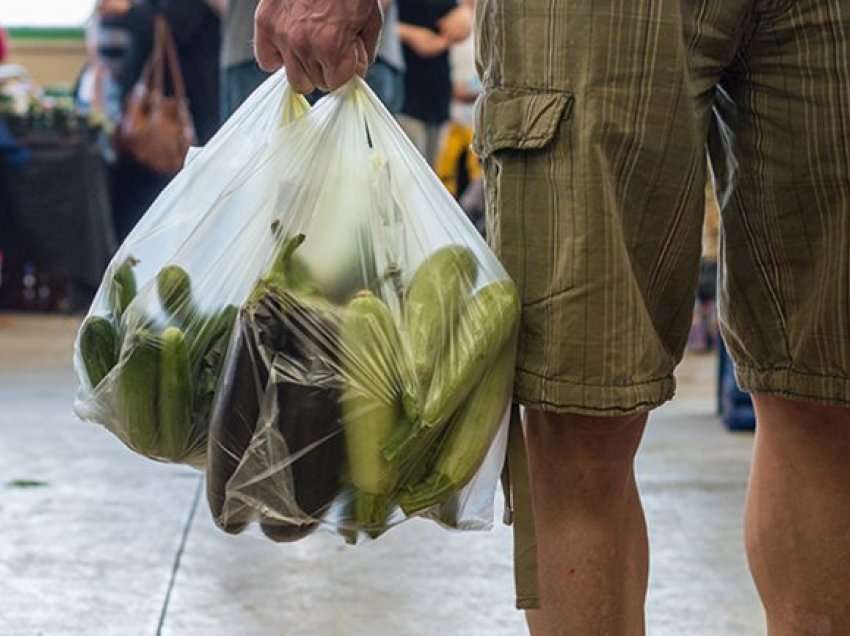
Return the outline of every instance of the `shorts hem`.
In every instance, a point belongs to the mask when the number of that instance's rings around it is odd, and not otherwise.
[[[646,382],[620,386],[583,385],[548,379],[518,368],[516,377],[515,398],[522,405],[528,408],[559,414],[572,414],[605,417],[621,416],[647,412],[667,402],[674,396],[676,384],[672,374],[668,376]]]
[[[748,393],[776,395],[790,399],[830,406],[850,407],[850,378],[804,373],[787,368],[759,369],[737,364],[736,373],[739,386]]]

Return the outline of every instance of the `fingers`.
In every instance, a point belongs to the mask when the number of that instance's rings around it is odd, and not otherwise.
[[[344,5],[335,9],[336,13],[329,17],[328,7],[337,0],[260,0],[255,17],[255,52],[259,66],[270,73],[285,65],[290,85],[300,93],[309,93],[317,87],[327,90],[336,90],[357,74],[364,75],[375,56],[383,20],[379,0],[359,0],[350,6]]]
[[[311,93],[315,90],[316,86],[307,70],[293,50],[289,49],[284,55],[284,63],[287,79],[294,90],[299,93],[305,95]]]
[[[365,46],[365,51],[367,55],[367,65],[373,63],[376,57],[381,33],[383,26],[383,15],[380,4],[376,2],[374,11],[367,21],[360,35],[362,42]]]
[[[275,24],[278,11],[274,2],[267,0],[261,0],[255,14],[255,33],[254,46],[257,62],[261,69],[267,72],[274,72],[283,66],[283,57],[276,42],[275,33]]]
[[[329,90],[334,90],[341,87],[351,79],[358,71],[358,65],[357,54],[353,45],[339,58],[335,62],[323,65],[325,82]]]

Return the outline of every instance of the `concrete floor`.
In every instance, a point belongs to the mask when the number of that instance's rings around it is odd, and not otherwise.
[[[319,636],[505,636],[525,633],[522,615],[513,609],[509,530],[499,525],[489,534],[450,534],[424,522],[412,522],[367,545],[350,550],[332,536],[318,535],[292,546],[275,546],[255,534],[233,538],[216,531],[206,511],[199,474],[189,469],[155,464],[134,456],[103,429],[76,421],[70,410],[76,382],[69,364],[71,344],[77,323],[71,319],[0,316],[0,636],[218,635],[265,636],[309,634]],[[745,568],[740,525],[752,437],[726,433],[712,413],[713,366],[710,358],[691,358],[682,366],[680,398],[654,415],[639,460],[640,484],[645,498],[653,551],[648,623],[649,636],[764,635],[762,614]]]

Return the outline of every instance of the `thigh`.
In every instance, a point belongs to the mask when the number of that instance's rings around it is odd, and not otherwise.
[[[724,164],[736,166],[735,178],[726,178],[723,215],[724,255],[721,291],[721,311],[729,348],[738,363],[739,378],[745,389],[835,404],[850,405],[850,59],[850,14],[843,0],[800,0],[771,2],[768,11],[757,20],[751,37],[724,82],[734,108],[725,156],[716,155]]]
[[[679,0],[637,4],[582,0],[563,2],[483,0],[478,6],[478,60],[486,91],[477,110],[477,149],[485,165],[490,241],[522,291],[524,304],[517,384],[518,399],[533,408],[601,415],[615,415],[648,409],[672,397],[672,370],[682,354],[691,317],[698,274],[705,180],[704,123],[691,91],[690,15],[683,15]]]

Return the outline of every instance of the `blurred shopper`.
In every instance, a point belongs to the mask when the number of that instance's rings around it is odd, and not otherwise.
[[[152,50],[154,35],[153,24],[156,14],[162,14],[167,20],[175,41],[199,144],[204,145],[216,131],[220,122],[219,107],[219,63],[221,44],[221,24],[215,9],[206,0],[141,0],[133,3],[128,0],[106,0],[107,12],[112,4],[113,10],[105,15],[114,23],[125,26],[132,34],[133,44],[123,83],[124,95],[129,94],[141,74]]]
[[[104,25],[99,15],[95,13],[90,20],[86,30],[87,63],[79,77],[74,92],[77,108],[84,112],[97,114],[109,123],[108,128],[113,128],[120,121],[123,109],[123,98],[120,84],[117,79],[121,71],[121,61],[127,53],[130,44],[129,35],[125,30]]]
[[[450,57],[453,88],[453,97],[451,107],[451,120],[447,125],[443,134],[439,153],[434,165],[436,172],[446,187],[458,200],[462,207],[481,234],[485,233],[483,176],[479,159],[472,150],[474,115],[474,104],[480,94],[481,84],[474,66],[474,43],[471,37],[451,49]]]
[[[159,13],[166,18],[174,36],[198,143],[205,144],[217,130],[219,123],[219,83],[220,23],[215,9],[203,0],[101,0],[98,7],[102,29],[125,32],[128,41],[116,65],[116,76],[124,104],[137,83],[150,56],[153,44],[154,17]],[[168,183],[171,178],[154,172],[127,156],[120,156],[113,171],[113,212],[118,239],[123,240]]]
[[[221,111],[222,119],[227,119],[242,103],[269,75],[258,67],[254,56],[253,45],[254,17],[259,0],[229,0],[223,19],[221,64],[222,68],[221,83]]]
[[[472,13],[469,6],[456,0],[398,0],[399,16],[399,34],[404,47],[404,56],[406,68],[405,81],[405,100],[400,123],[427,160],[433,165],[436,158],[444,126],[449,120],[453,90],[449,52],[452,46],[463,41],[470,35],[472,26]]]

